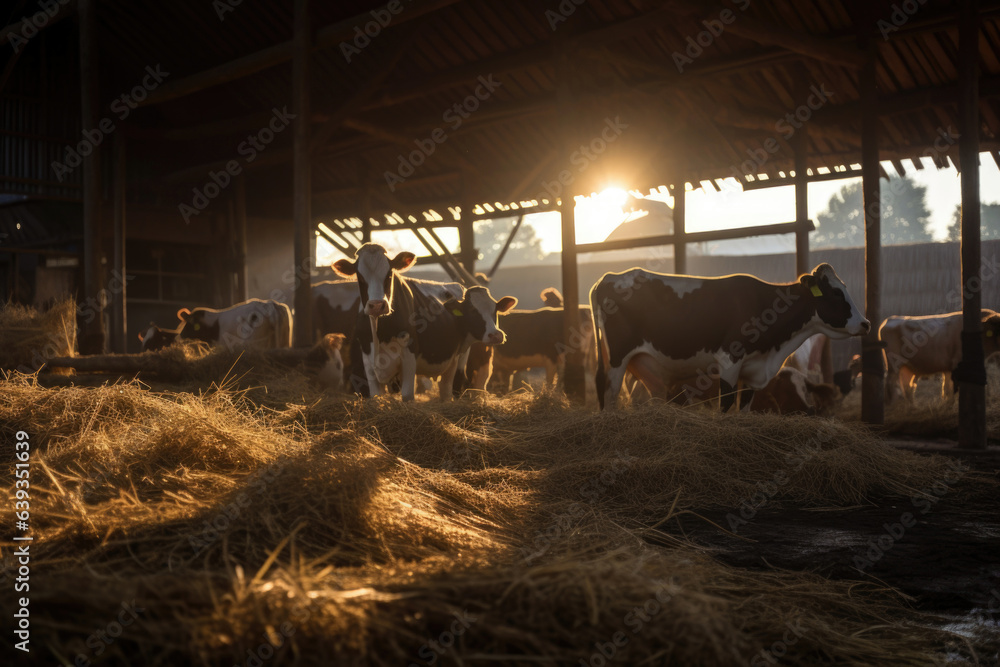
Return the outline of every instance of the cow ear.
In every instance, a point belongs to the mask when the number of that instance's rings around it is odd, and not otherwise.
[[[452,297],[445,301],[443,305],[444,310],[457,317],[463,317],[465,313],[463,307],[465,300],[460,301]]]
[[[189,317],[192,313],[186,308],[181,308],[177,313],[178,319],[182,322],[187,322]]]
[[[347,337],[343,334],[336,333],[326,334],[325,339],[326,343],[330,349],[335,350],[341,349]]]
[[[330,266],[338,275],[349,278],[356,274],[356,264],[347,259],[340,259]]]
[[[497,309],[498,313],[506,313],[515,307],[517,303],[517,298],[509,296],[505,296],[500,299],[497,303]]]
[[[144,342],[143,334],[141,332],[136,335],[141,343]]]
[[[413,265],[416,259],[414,252],[402,251],[393,258],[390,263],[391,268],[399,272],[405,271]]]

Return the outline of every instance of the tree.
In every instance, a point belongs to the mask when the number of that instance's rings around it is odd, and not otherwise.
[[[503,247],[513,227],[514,220],[507,218],[481,221],[475,224],[475,242],[480,254],[480,262],[489,265],[494,261]],[[546,257],[546,253],[542,247],[542,242],[533,226],[525,222],[521,226],[503,261],[504,266],[523,266],[537,263]]]
[[[1000,239],[1000,203],[992,203],[990,204],[982,204],[981,209],[981,238],[984,240]],[[948,228],[948,235],[947,239],[950,241],[959,241],[961,230],[961,206],[957,205],[953,214],[953,219]]]
[[[881,192],[881,227],[882,243],[889,245],[932,241],[928,226],[930,213],[926,204],[926,187],[917,184],[908,177],[894,177],[888,181],[880,178]],[[862,211],[861,182],[855,182],[841,188],[840,192],[832,196],[826,210],[817,215],[817,229],[811,234],[810,243],[812,247],[850,247],[863,246],[865,242],[864,216]]]

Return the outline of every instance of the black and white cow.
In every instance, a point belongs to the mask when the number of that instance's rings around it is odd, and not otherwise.
[[[872,326],[852,301],[843,282],[829,264],[821,264],[794,283],[773,284],[745,274],[715,278],[660,274],[638,268],[604,275],[591,290],[591,305],[594,313],[598,355],[596,383],[600,406],[614,409],[626,372],[631,372],[648,386],[668,385],[704,374],[720,378],[720,405],[723,413],[732,406],[740,380],[748,387],[748,392],[765,387],[778,371],[787,356],[813,334],[824,333],[835,339],[866,334]],[[741,404],[749,406],[749,396]]]
[[[162,349],[169,346],[176,340],[179,330],[177,329],[172,330],[162,328],[151,322],[149,327],[145,333],[139,333],[140,347],[141,351],[154,351]]]
[[[507,296],[496,302],[485,287],[471,287],[457,300],[453,290],[446,284],[409,279],[402,275],[415,261],[414,253],[402,252],[390,259],[385,248],[377,244],[367,243],[356,251],[354,262],[342,258],[332,266],[343,277],[356,276],[361,300],[354,343],[360,351],[366,377],[372,395],[383,393],[383,386],[397,374],[401,380],[401,392],[404,400],[413,400],[416,374],[441,377],[440,390],[442,401],[451,398],[454,378],[460,364],[466,360],[470,345],[476,340],[492,345],[503,344],[504,336],[497,323],[498,314],[507,312],[516,305],[516,299]],[[387,345],[387,354],[381,355],[382,345]],[[390,353],[395,345],[399,354]]]
[[[178,311],[177,315],[181,322],[177,337],[183,339],[196,339],[231,349],[252,348],[287,348],[291,346],[292,336],[292,322],[291,311],[287,305],[273,300],[251,299],[225,309],[196,308],[192,310],[185,308]]]

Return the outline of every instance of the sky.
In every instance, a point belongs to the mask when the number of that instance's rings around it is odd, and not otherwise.
[[[688,192],[686,230],[701,231],[794,221],[794,187],[786,186],[743,192],[733,179],[726,179],[729,187],[720,192],[709,186],[707,193],[703,188]],[[929,159],[924,159],[924,170],[914,170],[909,160],[902,161],[907,173],[916,183],[927,187],[927,205],[930,212],[930,229],[934,240],[944,240],[954,211],[960,200],[960,178],[954,167],[938,171]],[[628,184],[610,184],[602,193],[577,200],[577,243],[602,242],[616,227],[630,218],[620,207]],[[561,248],[559,213],[552,212],[528,215],[525,224],[532,224],[546,252],[559,252]],[[826,209],[831,197],[844,186],[861,178],[809,183],[809,217],[815,221],[819,213]],[[1000,199],[1000,171],[988,153],[982,153],[980,162],[981,198],[984,203],[992,203]],[[374,234],[372,239],[394,249],[413,244],[418,254],[425,254],[411,237],[392,239],[387,235]],[[318,249],[318,263],[327,264],[341,256],[321,239]],[[457,244],[457,231],[443,228],[438,232],[444,242],[455,248]],[[632,192],[673,205],[673,198],[661,191],[651,194]],[[894,174],[895,170],[891,163],[883,162],[886,173]],[[795,247],[789,235],[788,247]]]

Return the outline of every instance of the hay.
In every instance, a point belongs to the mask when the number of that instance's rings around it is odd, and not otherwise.
[[[16,370],[27,373],[32,373],[42,366],[47,358],[74,355],[76,346],[76,304],[71,298],[54,303],[48,310],[40,313],[32,307],[9,303],[0,308],[0,370]],[[53,372],[70,375],[70,369],[58,369]]]
[[[571,408],[554,395],[475,398],[447,405],[323,398],[277,410],[260,408],[245,394],[216,389],[203,395],[149,392],[136,382],[96,388],[44,389],[28,377],[0,383],[0,436],[9,441],[18,429],[32,435],[32,646],[40,659],[62,664],[98,659],[87,641],[134,599],[138,617],[99,658],[129,664],[256,664],[351,665],[446,664],[597,664],[595,652],[624,637],[617,663],[739,665],[772,648],[794,627],[796,640],[781,658],[782,664],[925,665],[971,651],[957,636],[934,629],[893,591],[858,582],[834,583],[812,574],[750,572],[725,566],[683,541],[668,549],[644,541],[653,524],[682,509],[728,506],[787,463],[786,457],[818,433],[827,433],[775,498],[778,503],[830,506],[910,493],[940,475],[944,461],[884,448],[867,430],[823,420],[750,415],[724,418],[655,404],[621,415],[596,415]],[[5,459],[0,482],[13,495],[12,465]],[[2,597],[0,614],[13,614],[11,595]],[[16,562],[5,548],[3,565],[11,576]],[[11,508],[2,507],[0,520],[12,524]]]

